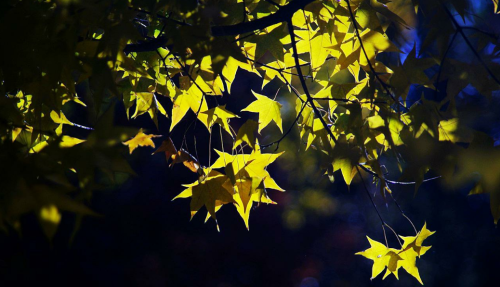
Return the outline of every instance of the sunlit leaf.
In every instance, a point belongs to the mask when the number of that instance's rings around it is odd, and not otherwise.
[[[129,147],[130,155],[137,147],[142,146],[150,146],[154,148],[155,146],[154,141],[153,143],[152,138],[159,137],[161,137],[159,135],[147,134],[143,133],[142,128],[135,137],[127,141],[123,142],[123,144],[128,146]]]
[[[244,109],[242,111],[254,112],[259,114],[259,126],[258,130],[259,134],[271,121],[274,121],[282,133],[283,132],[282,127],[282,120],[280,110],[282,106],[279,102],[272,100],[265,96],[252,91],[253,94],[257,99]]]

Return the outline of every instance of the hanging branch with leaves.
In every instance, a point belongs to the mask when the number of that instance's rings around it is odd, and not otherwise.
[[[385,245],[369,238],[371,248],[358,253],[374,261],[372,279],[386,269],[384,278],[402,268],[422,283],[415,261],[431,247],[421,245],[433,233],[425,225],[419,233],[396,199],[390,186],[414,185],[416,192],[422,184],[437,179],[450,186],[463,186],[474,181],[471,194],[489,193],[494,223],[500,218],[500,177],[495,163],[500,161],[500,152],[491,137],[470,123],[456,102],[472,87],[489,101],[500,88],[498,57],[500,49],[497,34],[460,22],[466,20],[469,3],[465,0],[431,1],[322,0],[240,1],[136,1],[97,5],[77,2],[23,1],[9,0],[2,4],[1,31],[12,44],[1,48],[0,90],[5,96],[0,99],[0,149],[3,160],[14,165],[0,170],[0,189],[6,191],[6,200],[0,202],[0,227],[19,226],[19,216],[27,212],[36,213],[47,237],[53,238],[61,219],[61,211],[71,211],[80,215],[97,215],[84,205],[100,186],[116,183],[115,173],[135,174],[123,157],[141,147],[156,148],[161,132],[163,141],[154,153],[164,154],[170,167],[180,163],[198,177],[173,199],[190,198],[190,218],[206,208],[206,220],[214,219],[219,230],[218,210],[225,206],[234,206],[248,230],[250,214],[260,203],[274,204],[271,190],[284,192],[267,168],[285,152],[277,153],[284,141],[298,141],[304,152],[321,155],[321,171],[333,181],[337,172],[348,186],[359,179],[381,221]],[[415,230],[415,236],[403,237],[382,219],[371,191],[372,187],[377,188],[383,201],[389,196]],[[231,103],[240,100],[234,93],[233,84],[244,75],[261,79],[260,89],[247,91],[249,103],[242,111],[233,109]],[[115,104],[130,121],[147,114],[158,131],[124,128],[113,124]],[[209,138],[207,161],[199,160],[197,142],[190,151],[187,138],[193,130]],[[430,24],[423,39],[413,38],[407,19]],[[396,235],[401,244],[400,249],[388,248],[386,228]],[[73,118],[71,106],[75,104],[89,113],[81,121]],[[21,15],[28,23],[14,31],[8,24]],[[220,132],[221,151],[211,147],[213,131]],[[278,139],[261,145],[259,140],[269,134]],[[469,50],[459,55],[455,47],[465,45]],[[275,97],[268,97],[265,88],[277,90]],[[493,1],[494,13],[498,13],[498,1]],[[26,202],[25,206],[13,208],[16,202]],[[276,147],[272,153],[263,153],[270,146]],[[373,179],[373,186],[364,181],[366,177]],[[283,121],[291,123],[283,132]]]

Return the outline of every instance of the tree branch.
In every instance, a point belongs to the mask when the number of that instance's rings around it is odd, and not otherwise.
[[[146,41],[135,44],[127,44],[123,51],[126,55],[132,52],[146,52],[155,51],[159,48],[165,46],[167,42],[168,41],[166,37],[160,37],[147,41]]]
[[[442,4],[445,11],[453,23],[456,29],[461,35],[465,41],[468,46],[479,61],[483,66],[487,72],[492,78],[496,83],[500,85],[500,81],[493,73],[486,64],[482,58],[469,40],[468,38],[463,31],[463,27],[459,25],[451,13],[448,9],[444,4]]]
[[[285,77],[281,74],[284,73],[292,75],[297,76],[299,75],[294,73],[290,72],[284,70],[288,68],[276,68],[265,64],[258,61],[252,59],[248,57],[246,57],[246,59],[259,65],[270,69],[275,71],[279,72],[282,77]],[[305,76],[305,78],[312,78],[312,76]],[[304,64],[303,64],[300,66],[304,66]],[[292,67],[295,68],[295,67],[296,66]]]
[[[291,40],[291,43],[293,51],[293,55],[298,76],[305,94],[307,98],[307,101],[311,106],[315,114],[319,119],[322,124],[327,131],[327,132],[335,143],[337,143],[337,140],[334,135],[327,123],[326,123],[317,107],[315,106],[314,101],[310,94],[302,73],[298,56],[298,52],[295,37],[294,30],[291,17],[287,20],[287,24]]]
[[[149,15],[155,16],[159,18],[173,22],[180,25],[187,26],[191,26],[191,25],[185,22],[176,20],[158,13],[156,14],[141,9],[129,7],[129,9],[134,11],[143,13]]]
[[[457,32],[455,32],[441,60],[438,72],[435,86],[435,90],[434,95],[436,101],[437,98],[438,90],[437,86],[439,82],[442,71],[443,65],[448,53],[450,51],[454,41],[457,35]]]
[[[211,28],[212,34],[214,36],[226,36],[237,35],[251,32],[256,30],[260,30],[278,23],[287,22],[293,15],[297,11],[303,8],[308,4],[315,0],[294,0],[287,5],[281,6],[277,12],[269,16],[264,17],[253,21],[247,22],[243,22],[238,24],[226,26],[215,26]]]
[[[214,36],[225,36],[238,35],[260,30],[281,22],[286,22],[296,12],[315,0],[295,0],[285,6],[280,6],[280,9],[274,14],[249,22],[243,22],[238,24],[227,26],[215,26],[211,28],[212,34]],[[143,52],[154,51],[159,48],[164,46],[167,42],[166,37],[161,37],[148,41],[147,41],[136,44],[128,44],[123,51],[127,54],[133,52]],[[154,15],[162,19],[172,21],[177,24],[182,25],[189,25],[188,23],[175,20],[165,16],[134,8],[129,8],[135,11],[144,13],[150,15]]]
[[[384,178],[380,178],[380,176],[378,174],[361,164],[358,164],[358,166],[362,168],[365,171],[373,176],[384,180],[388,183],[392,184],[405,185],[414,185],[417,183],[415,182],[404,182],[391,180]],[[437,179],[441,178],[441,176],[437,176],[432,178],[426,179],[425,179],[421,182],[428,182]]]
[[[165,36],[163,36],[151,40],[142,42],[135,44],[127,44],[124,50],[125,54],[128,54],[132,52],[147,52],[154,51],[161,47],[165,46],[168,40]],[[185,22],[176,20],[164,15],[152,13],[141,9],[129,7],[129,9],[138,12],[157,17],[166,21],[169,21],[182,26],[191,26],[190,24]],[[162,32],[165,27],[163,25]]]

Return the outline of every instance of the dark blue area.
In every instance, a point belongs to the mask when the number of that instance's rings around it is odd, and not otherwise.
[[[172,170],[167,169],[163,158],[142,156],[148,159],[133,166],[139,176],[130,180],[118,191],[111,191],[94,195],[92,206],[105,217],[99,218],[85,218],[73,244],[66,246],[71,230],[71,215],[67,215],[51,247],[36,227],[35,218],[25,218],[23,223],[30,225],[22,236],[2,236],[0,241],[1,267],[0,279],[4,286],[27,286],[43,282],[44,286],[290,286],[406,286],[419,284],[402,270],[399,281],[392,278],[383,281],[378,278],[370,282],[371,261],[353,254],[369,247],[365,235],[380,241],[384,239],[377,217],[363,189],[353,188],[348,192],[342,183],[332,185],[332,194],[350,213],[340,212],[331,217],[313,218],[301,229],[294,231],[284,228],[281,217],[283,210],[281,206],[262,206],[252,211],[250,232],[246,230],[241,220],[232,206],[225,207],[217,214],[222,231],[218,233],[212,220],[203,225],[205,212],[201,212],[189,223],[188,200],[170,201],[181,189],[180,184],[189,182],[176,167]],[[500,251],[500,231],[493,225],[487,196],[466,196],[466,190],[447,191],[437,183],[425,183],[414,199],[412,187],[394,188],[396,198],[419,229],[427,220],[427,227],[438,232],[425,241],[433,248],[417,262],[425,286],[488,286],[498,278]],[[388,199],[386,209],[384,200],[377,193],[375,199],[384,217],[400,234],[412,235],[412,227],[398,212],[393,203]],[[293,190],[285,181],[286,175],[278,175],[275,180],[285,188]],[[388,231],[389,244],[397,246],[395,237]]]

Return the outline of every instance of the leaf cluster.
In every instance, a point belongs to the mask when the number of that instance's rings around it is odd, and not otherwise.
[[[429,174],[439,175],[448,186],[462,186],[475,182],[471,194],[491,193],[491,212],[496,223],[500,217],[500,153],[491,136],[473,125],[459,102],[472,89],[489,102],[500,88],[498,57],[500,46],[496,35],[465,23],[472,17],[469,1],[296,0],[266,1],[262,0],[214,1],[135,0],[112,2],[7,0],[0,3],[0,33],[11,42],[0,49],[0,144],[2,166],[0,225],[18,226],[20,215],[33,211],[37,213],[49,237],[53,236],[62,210],[85,214],[93,214],[84,204],[95,191],[115,182],[117,175],[134,173],[124,158],[127,145],[130,153],[140,146],[155,147],[154,135],[146,131],[119,127],[113,123],[114,102],[120,102],[119,108],[131,121],[143,116],[149,118],[165,139],[155,153],[164,152],[171,164],[181,163],[198,176],[177,198],[190,198],[191,217],[203,207],[208,211],[207,218],[216,219],[216,213],[223,205],[234,205],[248,229],[251,206],[262,203],[276,204],[267,194],[268,189],[282,191],[266,168],[283,153],[276,153],[281,142],[296,130],[304,151],[322,154],[321,170],[333,181],[335,172],[340,172],[347,186],[363,171],[373,179],[383,197],[392,196],[390,185],[415,184],[415,192]],[[222,147],[209,149],[218,155],[216,162],[200,163],[186,145],[186,133],[199,122],[204,126],[205,136],[212,137],[215,128],[220,131]],[[418,272],[407,269],[415,260],[398,259],[403,253],[412,258],[419,254],[418,235],[400,251],[374,247],[383,259],[376,268],[387,267],[394,275],[401,266],[418,279]],[[248,106],[240,110],[233,109],[231,103],[239,100],[232,87],[243,71],[262,80],[260,90],[255,90]],[[405,43],[417,20],[426,32],[421,42]],[[262,136],[277,127],[280,133],[275,141],[258,143]],[[271,86],[278,85],[280,90],[273,99],[261,91]],[[498,14],[498,1],[493,0],[494,13]],[[282,127],[288,120],[293,121],[290,127]],[[271,147],[276,148],[274,152],[264,152]],[[461,54],[457,46],[468,51]]]

